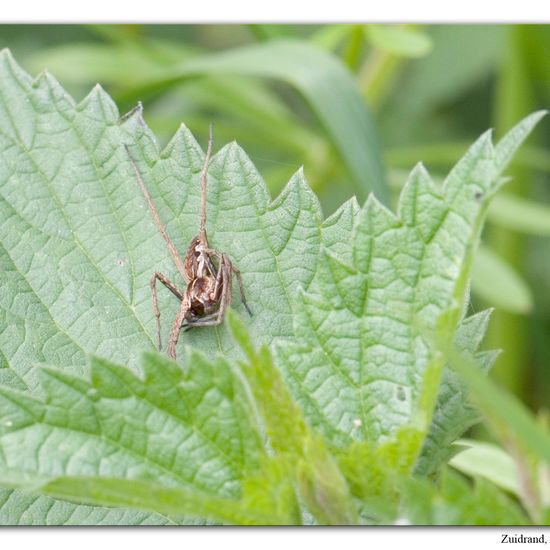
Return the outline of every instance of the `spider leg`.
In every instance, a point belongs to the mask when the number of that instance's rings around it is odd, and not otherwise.
[[[186,315],[188,310],[188,306],[186,296],[185,296],[181,303],[180,309],[173,322],[167,348],[167,355],[175,360],[176,358],[176,348],[179,338],[180,331]]]
[[[222,263],[226,264],[229,268],[229,275],[228,279],[231,279],[231,273],[234,273],[237,279],[239,286],[240,293],[242,302],[249,315],[254,316],[250,308],[247,303],[241,273],[239,269],[232,263],[227,254],[221,253],[217,250],[208,248],[206,251],[208,255],[213,256],[217,258],[220,264],[220,272],[222,268]]]
[[[195,327],[208,326],[216,326],[220,324],[223,319],[219,320],[219,314],[217,311],[216,313],[204,316],[196,320],[191,321],[187,321],[182,327],[182,331],[186,332],[190,330]]]
[[[128,145],[125,144],[124,146],[133,168],[139,185],[143,194],[149,210],[160,233],[163,238],[175,264],[178,270],[186,282],[189,282],[189,278],[186,272],[184,263],[181,258],[178,251],[170,238],[157,210],[149,192],[143,180],[142,175],[130,152]]]
[[[155,272],[150,280],[150,285],[152,297],[152,302],[153,312],[156,318],[157,330],[157,345],[159,352],[162,349],[161,340],[160,313],[156,288],[156,282],[159,281],[167,288],[181,301],[183,300],[184,294],[177,288],[175,284],[168,279],[165,275],[159,272]]]
[[[222,296],[227,285],[227,277],[226,268],[228,260],[227,256],[223,253],[219,253],[216,251],[219,263],[218,271],[216,275],[216,278],[214,290],[215,297]],[[229,285],[231,282],[229,279]]]
[[[240,293],[242,302],[245,308],[250,316],[254,316],[250,308],[247,303],[244,290],[244,287],[240,270],[235,267],[235,265],[231,264],[233,273],[234,273],[237,279],[239,286]]]
[[[219,262],[219,258],[217,254],[209,254],[207,248],[207,252],[205,255],[206,263],[211,275],[212,276],[217,278],[219,274],[219,269],[217,269],[213,262],[210,255],[214,255],[218,260]]]
[[[222,273],[222,276],[220,280],[220,287],[221,291],[220,300],[220,305],[217,313],[218,315],[218,324],[223,321],[226,308],[230,305],[232,294],[232,265],[227,255],[222,253],[219,269]]]

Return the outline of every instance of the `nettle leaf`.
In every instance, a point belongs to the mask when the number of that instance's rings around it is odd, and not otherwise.
[[[0,489],[0,524],[5,525],[133,525],[179,525],[183,523],[193,524],[193,522],[182,517],[175,519],[158,514],[123,508],[115,508],[79,505],[66,501],[40,495],[5,489]]]
[[[247,503],[240,504],[244,482],[257,474],[266,458],[247,390],[223,359],[209,360],[193,351],[188,370],[184,371],[175,363],[155,353],[144,355],[144,379],[139,378],[128,369],[97,358],[92,359],[90,379],[78,377],[58,368],[42,367],[39,371],[42,392],[32,394],[4,387],[0,389],[0,445],[0,476],[4,485],[38,490],[49,496],[90,504],[129,506],[171,515],[185,514],[238,523],[264,522],[268,520],[257,509],[243,513]],[[272,522],[285,521],[273,515]]]
[[[465,431],[481,419],[479,411],[470,403],[467,385],[453,368],[446,368],[443,373],[438,397],[434,411],[431,425],[415,470],[419,474],[430,474],[449,459],[457,450],[452,448],[452,443],[458,439]],[[474,315],[463,320],[456,331],[455,344],[463,353],[467,353],[474,359],[476,364],[485,371],[489,370],[499,354],[499,350],[483,351],[477,351],[486,332],[491,311],[487,310]]]
[[[433,472],[455,452],[450,444],[481,418],[476,408],[470,404],[466,385],[452,368],[445,368],[442,375],[440,386],[431,424],[422,451],[415,468],[417,474],[427,474]],[[352,252],[349,243],[352,239],[353,231],[360,209],[355,201],[351,200],[345,203],[329,218],[322,225],[323,246],[345,261],[350,263]],[[487,310],[461,320],[456,332],[455,343],[459,350],[473,354],[477,364],[488,371],[498,356],[498,351],[477,351],[486,332],[491,311]],[[374,477],[370,474],[361,486],[370,496],[379,494],[377,486],[382,478],[388,473],[387,467],[380,463],[380,458],[371,444],[363,448],[354,446],[348,457],[343,460],[345,464],[350,463],[349,456],[362,453],[369,457],[366,461],[364,455],[356,461],[363,465],[368,462],[370,472],[375,472]],[[378,471],[385,468],[387,473],[382,474]],[[361,476],[365,475],[364,469],[361,465]]]
[[[182,254],[199,227],[199,175],[205,155],[189,132],[183,126],[162,152],[137,110],[122,122],[111,98],[98,86],[78,105],[47,72],[32,80],[14,61],[6,49],[0,55],[0,266],[3,282],[0,297],[0,382],[20,390],[40,389],[36,364],[45,363],[69,368],[72,374],[85,375],[89,372],[87,354],[93,353],[137,370],[141,350],[155,348],[155,327],[148,281],[154,271],[161,271],[175,282],[180,279],[148,211],[123,144],[128,143],[168,231]],[[291,309],[298,286],[307,286],[314,274],[320,239],[321,214],[318,202],[299,171],[275,201],[271,203],[266,185],[244,152],[233,142],[213,157],[209,172],[207,229],[211,245],[227,252],[243,274],[247,298],[254,314],[246,323],[256,343],[271,343],[274,338],[292,334]],[[184,340],[211,355],[220,350],[227,359],[238,354],[225,326],[205,331],[191,331]],[[164,343],[179,304],[169,292],[159,291]],[[242,311],[238,290],[233,298],[233,307]],[[185,353],[181,342],[180,357]]]
[[[421,434],[427,431],[444,362],[429,341],[437,334],[451,338],[467,305],[469,271],[489,201],[502,182],[499,177],[513,153],[544,113],[535,113],[519,124],[494,148],[488,132],[476,142],[451,172],[439,190],[421,165],[414,169],[400,197],[397,216],[371,197],[348,227],[351,253],[343,253],[332,245],[322,250],[315,279],[300,296],[295,315],[295,337],[277,346],[278,357],[290,384],[311,423],[338,446],[343,447],[354,441],[378,442],[393,438],[403,426],[416,427]],[[448,393],[459,383],[446,373],[444,390],[439,397],[432,438],[427,444],[426,456],[434,452],[432,447],[449,441],[472,422],[472,411],[467,408],[449,421],[464,403],[457,404]],[[484,320],[483,316],[464,321],[461,330],[467,332],[469,327],[483,328]],[[423,437],[411,440],[418,453]],[[466,345],[474,352],[479,342],[473,341]]]
[[[393,518],[398,500],[393,482],[412,471],[433,420],[420,465],[428,473],[446,457],[433,449],[449,443],[473,418],[473,412],[447,392],[466,392],[452,374],[443,374],[444,386],[437,396],[445,359],[431,337],[453,339],[467,300],[469,270],[489,198],[500,185],[499,173],[542,114],[529,116],[494,148],[487,133],[476,143],[448,177],[442,189],[437,189],[422,166],[414,170],[402,194],[396,216],[371,197],[361,209],[353,199],[323,223],[318,202],[299,170],[279,197],[271,202],[265,184],[244,152],[234,143],[222,148],[211,162],[208,180],[208,230],[211,246],[227,252],[241,271],[253,317],[247,317],[236,290],[232,303],[243,322],[230,311],[224,326],[187,332],[178,349],[181,365],[153,352],[156,328],[148,282],[156,270],[177,281],[177,271],[147,208],[124,146],[128,146],[172,239],[182,252],[198,230],[200,174],[205,154],[183,126],[162,152],[137,109],[122,119],[109,96],[98,87],[77,105],[47,72],[33,81],[4,50],[0,55],[0,268],[4,276],[0,304],[0,486],[42,494],[35,502],[25,492],[0,492],[0,521],[7,523],[73,523],[96,517],[100,523],[179,523],[209,521],[240,524],[346,523]],[[485,316],[463,320],[455,340],[479,360],[477,332],[484,328]],[[169,292],[159,292],[164,341],[179,304]],[[368,476],[358,467],[363,459],[375,466]],[[374,486],[371,502],[363,502]],[[33,512],[24,515],[26,502]]]
[[[6,387],[0,387],[0,484],[89,505],[128,507],[166,515],[166,521],[190,523],[192,517],[239,524],[299,524],[305,511],[310,510],[318,523],[352,524],[358,521],[355,505],[345,479],[321,438],[310,431],[298,407],[294,404],[265,344],[257,353],[242,323],[230,311],[229,320],[233,335],[247,356],[239,364],[248,382],[222,358],[210,360],[197,352],[190,352],[190,368],[184,371],[179,365],[155,353],[144,354],[143,380],[126,368],[97,358],[92,359],[90,379],[69,375],[65,369],[40,367],[40,391],[31,394]],[[136,515],[131,521],[152,522],[160,518]],[[281,410],[290,411],[291,415],[280,419]],[[81,517],[89,508],[78,509]],[[94,510],[94,517],[101,516],[101,510]]]
[[[135,365],[141,350],[154,347],[156,327],[151,311],[149,278],[157,270],[184,286],[148,211],[123,144],[128,143],[170,235],[182,254],[198,231],[200,196],[199,175],[205,155],[187,129],[182,127],[162,153],[138,110],[121,122],[113,101],[98,86],[77,106],[47,72],[34,81],[18,67],[5,49],[0,57],[0,268],[5,275],[0,307],[3,330],[0,334],[1,363],[19,377],[18,387],[37,386],[33,366],[37,362],[79,367],[82,374],[86,369],[86,353],[93,353],[124,364]],[[271,202],[266,186],[245,153],[234,143],[223,148],[212,160],[208,181],[207,229],[212,246],[227,252],[242,272],[247,298],[255,315],[246,323],[256,343],[270,343],[274,338],[292,334],[291,309],[297,287],[308,285],[315,271],[319,243],[321,218],[319,204],[299,170],[276,200]],[[235,354],[235,347],[224,326],[206,331],[191,331],[184,340],[212,354],[220,350],[227,358]],[[179,305],[172,294],[160,291],[164,341]],[[237,289],[232,306],[243,311]]]

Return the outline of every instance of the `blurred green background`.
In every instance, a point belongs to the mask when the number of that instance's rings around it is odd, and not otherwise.
[[[164,146],[183,121],[204,144],[209,123],[215,122],[215,148],[234,139],[248,152],[275,196],[301,164],[327,215],[353,194],[362,203],[370,191],[393,208],[399,191],[415,162],[422,161],[436,180],[441,180],[471,142],[488,128],[494,128],[496,139],[528,113],[550,107],[550,25],[177,25],[0,25],[0,47],[9,47],[19,63],[34,76],[46,67],[79,102],[97,81],[110,93],[124,114],[142,100],[145,119]],[[550,383],[550,121],[544,120],[507,172],[513,179],[494,200],[474,270],[472,311],[495,306],[487,347],[504,349],[494,369],[494,376],[535,410],[549,406]]]

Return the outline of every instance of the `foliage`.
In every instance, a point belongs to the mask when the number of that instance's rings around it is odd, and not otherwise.
[[[173,276],[161,239],[150,219],[123,145],[129,145],[172,237],[181,250],[197,230],[199,173],[204,155],[188,130],[182,127],[163,151],[137,109],[122,119],[110,97],[98,86],[78,105],[47,72],[34,81],[3,51],[0,69],[0,263],[5,282],[0,304],[0,476],[3,523],[73,523],[75,517],[93,523],[165,523],[214,522],[244,524],[340,524],[414,522],[476,524],[536,521],[543,508],[521,507],[487,481],[478,481],[472,494],[467,483],[444,469],[453,441],[478,418],[465,398],[472,382],[483,388],[482,409],[501,423],[504,414],[498,391],[479,372],[479,364],[489,366],[495,354],[477,351],[489,316],[464,317],[472,262],[490,200],[502,183],[501,173],[543,113],[531,114],[494,146],[489,132],[481,136],[438,188],[421,165],[414,169],[402,191],[396,215],[371,196],[361,209],[352,199],[323,222],[318,202],[300,170],[273,202],[255,166],[235,143],[223,147],[213,159],[209,173],[208,233],[214,247],[227,251],[241,270],[254,317],[240,320],[237,294],[225,325],[186,333],[181,365],[151,351],[155,329],[147,281],[156,269]],[[546,462],[548,444],[526,412],[515,406],[517,422],[533,455]],[[178,304],[166,297],[161,303],[162,312],[174,312]],[[434,472],[444,475],[437,485],[425,475]],[[420,509],[414,493],[428,494]],[[478,505],[490,512],[471,514]]]

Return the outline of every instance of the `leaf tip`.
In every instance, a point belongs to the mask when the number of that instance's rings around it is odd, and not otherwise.
[[[356,213],[360,210],[360,206],[358,201],[356,195],[353,195],[349,200],[348,202],[354,213]]]
[[[402,224],[401,220],[397,217],[395,213],[387,207],[372,193],[370,193],[363,207],[363,219],[366,217],[371,223],[369,224],[372,229],[376,228],[376,231],[381,231],[384,229]]]
[[[536,111],[526,117],[523,122],[528,122],[533,124],[534,125],[536,124],[549,113],[549,109],[543,109]]]
[[[18,64],[9,48],[5,48],[0,51],[0,67],[7,71],[11,71],[13,73],[9,76],[13,77],[15,74],[17,78],[21,78],[26,85],[32,84],[32,79],[28,73]],[[2,77],[6,79],[6,76]]]
[[[414,166],[409,175],[406,182],[401,194],[406,196],[408,187],[415,186],[421,184],[428,186],[432,192],[435,191],[433,181],[427,169],[424,164],[420,161]]]
[[[307,182],[307,178],[305,174],[305,168],[303,164],[298,167],[298,168],[293,176],[294,177],[302,181],[303,182]]]
[[[225,156],[231,159],[240,157],[243,152],[236,140],[232,140],[226,144],[219,150],[218,154],[221,156]]]
[[[498,143],[496,147],[496,168],[501,173],[507,166],[511,160],[514,154],[531,132],[540,120],[547,114],[548,110],[539,110],[529,115],[523,119],[504,135]]]
[[[15,61],[10,49],[6,47],[5,47],[0,50],[0,61],[7,63],[15,63]]]
[[[321,225],[324,230],[341,222],[341,220],[346,220],[346,223],[352,226],[357,215],[360,210],[359,204],[355,196],[353,196],[346,201],[334,212],[323,221]]]
[[[106,124],[115,124],[119,122],[120,118],[117,106],[109,94],[104,89],[98,82],[88,94],[76,107],[77,111],[84,113],[90,112],[95,114],[95,116],[100,116],[104,120]]]
[[[166,146],[161,153],[161,158],[166,158],[170,156],[175,152],[178,157],[190,154],[189,148],[192,153],[192,161],[194,168],[198,170],[202,165],[204,157],[201,147],[188,127],[182,122]]]
[[[59,82],[47,69],[43,69],[38,75],[33,83],[33,87],[37,88],[42,88],[48,91],[55,100],[58,109],[61,109],[63,104],[63,110],[66,115],[71,116],[74,111],[76,103],[72,97],[63,87]]]
[[[134,107],[129,111],[121,116],[118,121],[119,125],[123,125],[129,123],[135,122],[141,126],[145,126],[145,122],[143,116],[143,105],[141,101],[138,101],[135,107]]]
[[[312,212],[321,224],[321,206],[317,196],[311,188],[306,179],[304,173],[302,166],[291,177],[287,184],[277,197],[271,203],[270,207],[271,211],[281,207],[289,208],[289,203],[295,205],[291,208],[294,212],[295,217],[299,217],[300,212],[307,210]]]
[[[418,161],[411,171],[411,177],[413,176],[417,178],[424,178],[428,179],[430,178],[429,173],[427,169],[422,161]]]

